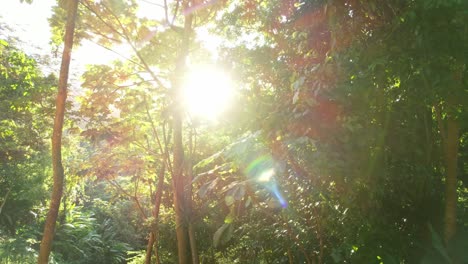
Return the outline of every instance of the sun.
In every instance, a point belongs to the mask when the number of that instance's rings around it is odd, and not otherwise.
[[[212,66],[199,66],[197,67],[190,67],[192,68],[184,80],[183,91],[183,98],[185,107],[189,114],[194,117],[201,118],[213,121],[217,119],[226,109],[230,102],[233,96],[233,84],[229,75],[225,72]]]

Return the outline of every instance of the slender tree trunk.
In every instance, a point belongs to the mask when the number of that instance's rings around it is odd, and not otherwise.
[[[152,254],[153,246],[155,242],[155,236],[154,232],[151,231],[149,235],[146,252],[145,260],[145,264],[151,264],[151,260]]]
[[[193,133],[190,133],[189,141],[190,151],[190,156],[187,162],[187,190],[187,209],[189,217],[189,222],[188,226],[189,238],[191,252],[192,260],[192,264],[199,264],[199,259],[196,242],[195,232],[195,228],[193,224],[193,219],[194,219],[193,215],[192,206],[193,206],[192,201],[192,192],[193,170],[193,156],[194,150],[193,137],[194,137]]]
[[[188,247],[187,231],[184,213],[184,198],[183,165],[182,131],[181,114],[179,113],[174,114],[174,128],[173,171],[173,196],[175,212],[176,232],[178,253],[179,263],[182,264],[188,263]]]
[[[455,118],[454,113],[455,104],[456,99],[452,97],[447,99],[446,112],[446,118],[445,123],[442,117],[442,110],[439,104],[434,107],[435,114],[441,136],[445,162],[446,175],[445,180],[445,203],[444,226],[444,240],[446,244],[452,239],[456,232],[457,222],[456,224],[457,218],[457,169],[459,140],[459,130],[460,130],[458,122]]]
[[[179,263],[182,264],[188,263],[188,251],[187,247],[188,245],[186,224],[184,214],[184,185],[182,172],[183,168],[183,160],[182,137],[182,129],[181,118],[174,115],[174,142],[173,175],[173,196],[175,212],[176,232],[178,252]]]
[[[52,139],[52,154],[53,176],[53,187],[50,205],[45,224],[43,236],[40,246],[38,261],[39,264],[47,264],[51,250],[53,238],[63,190],[64,176],[64,169],[62,164],[61,151],[61,142],[66,100],[67,96],[67,89],[69,70],[74,33],[76,16],[77,16],[78,0],[70,0],[68,3],[67,18],[64,41],[64,48],[63,52],[58,85],[58,92],[56,100],[56,111],[55,115]]]
[[[183,109],[181,105],[182,102],[181,97],[182,87],[183,81],[181,77],[183,76],[186,70],[186,61],[189,51],[190,36],[192,29],[192,14],[186,14],[185,18],[182,44],[176,67],[175,73],[176,75],[173,82],[175,96],[174,101],[175,107],[173,115],[173,140],[173,169],[172,176],[175,213],[176,231],[178,254],[179,263],[182,264],[189,263],[189,256],[187,224],[186,223],[184,186],[185,186],[183,174],[184,166],[184,153],[182,139],[182,114]],[[184,10],[188,10],[190,0],[188,0],[183,3]]]
[[[162,198],[164,181],[164,177],[166,170],[165,162],[163,164],[161,170],[158,176],[157,190],[155,196],[155,201],[154,206],[153,215],[155,219],[155,222],[150,233],[148,241],[145,262],[147,264],[151,264],[151,258],[154,247],[154,254],[156,258],[156,262],[159,264],[160,262],[159,254],[158,250],[159,234],[159,226],[158,228],[159,218],[160,206]]]
[[[289,264],[293,264],[294,263],[294,259],[291,251],[291,248],[288,248],[287,252],[288,256]]]
[[[199,264],[199,257],[196,244],[195,229],[194,225],[190,221],[189,226],[189,230],[188,228],[190,245],[192,260],[192,264]]]
[[[446,176],[445,203],[445,242],[448,243],[456,233],[457,219],[457,170],[459,139],[459,125],[452,115],[448,115],[447,120],[447,129],[445,147]]]

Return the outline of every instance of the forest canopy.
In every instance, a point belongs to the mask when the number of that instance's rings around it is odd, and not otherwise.
[[[0,263],[301,263],[468,263],[468,23],[468,0],[370,0],[243,0],[57,0],[48,15],[50,46],[40,46],[40,55],[31,51],[17,33],[19,26],[0,20]],[[89,58],[102,56],[109,51],[112,58],[102,63],[89,63]],[[41,1],[20,1],[25,5]],[[85,49],[92,43],[96,49]]]

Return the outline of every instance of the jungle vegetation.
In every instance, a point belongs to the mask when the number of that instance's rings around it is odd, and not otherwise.
[[[245,0],[59,0],[50,12],[51,43],[46,56],[30,53],[15,35],[15,27],[0,20],[0,263],[194,263],[386,263],[468,263],[468,0]],[[75,54],[75,50],[91,42],[114,52],[115,58],[107,63],[86,65],[81,71],[74,62],[86,61]],[[153,13],[143,10],[142,2],[155,8]]]

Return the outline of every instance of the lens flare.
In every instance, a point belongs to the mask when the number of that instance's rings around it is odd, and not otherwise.
[[[249,178],[253,179],[260,184],[272,194],[278,201],[282,208],[287,208],[287,202],[284,198],[280,191],[279,187],[275,178],[276,172],[276,168],[278,167],[272,157],[268,155],[264,155],[252,161],[246,169],[246,174]]]
[[[273,168],[271,168],[261,173],[259,177],[257,179],[258,182],[269,182],[275,174],[275,172]]]
[[[287,202],[284,198],[280,192],[277,184],[273,184],[270,188],[267,187],[273,194],[278,200],[282,208],[286,208],[287,206]]]

